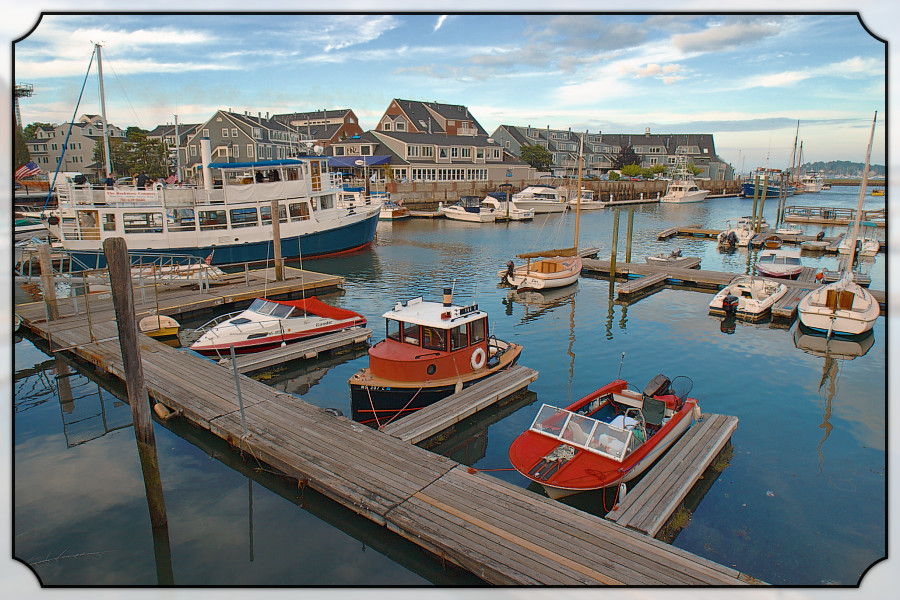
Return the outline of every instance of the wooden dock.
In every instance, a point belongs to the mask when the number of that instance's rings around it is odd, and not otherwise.
[[[653,274],[642,276],[636,279],[631,280],[627,283],[617,286],[617,299],[620,300],[630,298],[641,293],[647,293],[649,289],[666,281],[669,277],[667,271],[660,271]]]
[[[655,290],[664,285],[671,286],[683,286],[689,290],[704,289],[718,291],[743,274],[640,263],[616,263],[616,275],[630,277],[634,276],[643,277],[666,273],[665,281],[648,280],[652,285],[640,286],[640,279],[621,285],[629,293],[616,300],[625,303],[632,302],[647,294],[636,294],[634,289],[648,291]],[[796,316],[796,304],[802,296],[818,286],[814,279],[815,270],[806,267],[806,276],[801,275],[797,280],[783,279],[771,279],[788,287],[788,294],[781,301],[782,306],[776,304],[777,312],[773,310],[773,316],[777,314],[778,318],[792,321]],[[610,273],[610,265],[608,260],[584,259],[582,273],[608,277]],[[880,290],[869,290],[881,307],[882,315],[886,314],[887,309],[885,292]],[[789,297],[794,298],[792,308]]]
[[[358,327],[292,343],[265,351],[248,354],[237,355],[236,360],[239,372],[244,374],[256,371],[296,359],[312,359],[324,352],[352,345],[365,344],[373,334],[372,330]],[[218,364],[227,368],[232,368],[230,355],[218,360]]]
[[[607,514],[606,518],[622,526],[639,531],[650,536],[656,536],[678,508],[704,472],[720,453],[730,439],[738,423],[737,417],[712,414],[703,415],[700,422],[694,424],[640,480],[620,504]]]
[[[686,237],[717,238],[722,231],[721,229],[714,229],[704,228],[699,225],[684,225],[673,227],[666,229],[659,233],[657,239],[661,241],[666,240],[678,236]]]
[[[448,397],[432,405],[419,410],[408,416],[382,427],[381,431],[404,441],[417,444],[447,429],[478,412],[521,390],[538,378],[538,371],[522,366],[514,366]]]
[[[241,403],[232,379],[224,376],[221,366],[192,352],[175,349],[145,336],[138,336],[145,383],[151,401],[163,404],[180,417],[229,442],[232,446],[322,494],[398,534],[440,557],[463,567],[488,583],[503,585],[740,585],[759,582],[737,571],[481,473],[388,434],[326,411],[240,374]],[[113,312],[94,299],[89,317],[81,313],[46,322],[40,307],[16,307],[26,328],[49,341],[52,353],[65,349],[101,370],[124,379],[124,370]],[[160,303],[194,311],[194,305],[181,296],[171,302],[161,294]],[[250,298],[262,292],[258,289],[240,292]]]

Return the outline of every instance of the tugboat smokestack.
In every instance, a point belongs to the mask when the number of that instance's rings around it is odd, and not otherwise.
[[[443,290],[443,307],[447,307],[451,306],[452,302],[452,288],[446,286]]]

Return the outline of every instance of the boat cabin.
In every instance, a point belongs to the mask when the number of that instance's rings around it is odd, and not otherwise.
[[[420,297],[398,304],[383,316],[386,320],[386,338],[369,349],[371,373],[375,376],[397,381],[423,381],[456,377],[482,369],[487,365],[488,353],[488,325],[487,314],[479,309],[476,304],[464,307],[452,305],[447,301],[443,303],[425,301]]]
[[[772,266],[787,267],[802,267],[799,253],[776,253],[761,253],[758,259],[757,264]]]

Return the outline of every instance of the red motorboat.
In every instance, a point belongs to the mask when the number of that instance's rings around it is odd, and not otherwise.
[[[509,454],[513,467],[531,480],[540,484],[551,498],[558,499],[580,492],[616,486],[636,478],[661,456],[701,415],[697,400],[687,396],[693,386],[691,380],[683,375],[671,381],[663,375],[657,375],[642,392],[629,389],[626,381],[618,379],[563,409],[544,404],[529,429],[518,436],[511,446]]]

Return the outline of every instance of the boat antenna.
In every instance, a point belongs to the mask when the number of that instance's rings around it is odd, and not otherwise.
[[[621,356],[620,365],[619,370],[617,375],[617,379],[620,379],[621,371],[624,361],[625,356],[625,352],[623,352]]]

